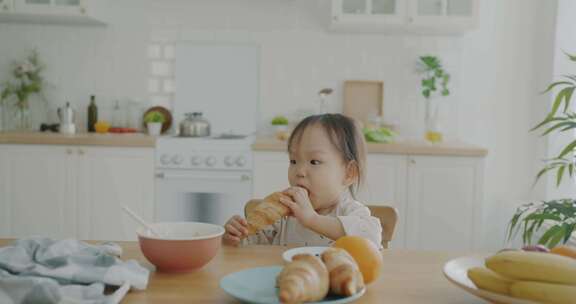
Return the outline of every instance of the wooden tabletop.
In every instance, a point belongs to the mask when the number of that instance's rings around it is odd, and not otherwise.
[[[368,286],[367,291],[356,303],[387,303],[402,304],[406,303],[449,304],[478,304],[486,302],[469,294],[453,285],[443,276],[442,269],[444,263],[462,254],[418,251],[394,250],[383,251],[384,263],[382,274],[379,279]],[[203,268],[194,272],[182,274],[172,274],[152,272],[148,287],[145,291],[130,291],[121,303],[238,303],[219,288],[219,282],[222,277],[230,273],[255,267],[282,265],[281,253],[287,248],[279,246],[249,246],[236,248],[224,246],[213,260]],[[124,249],[123,260],[135,259],[148,268],[152,267],[142,255],[137,242],[118,242]],[[0,240],[0,246],[6,246],[10,241],[5,240]]]
[[[142,133],[119,133],[121,134],[111,133],[102,134],[94,133],[86,133],[66,134],[47,132],[38,132],[32,131],[28,132],[18,131],[5,131],[0,133],[0,144],[31,144],[54,145],[76,145],[99,146],[124,147],[147,147],[154,148],[156,143],[156,138]]]

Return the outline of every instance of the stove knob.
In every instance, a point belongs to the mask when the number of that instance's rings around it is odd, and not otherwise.
[[[230,167],[234,165],[234,162],[231,156],[227,156],[224,160],[225,165],[228,167]]]
[[[212,156],[211,156],[206,159],[206,165],[210,167],[213,167],[216,163],[216,158]]]
[[[236,159],[236,165],[240,167],[242,167],[247,164],[245,163],[247,162],[245,158],[246,157],[241,156]]]
[[[193,166],[198,166],[202,164],[202,159],[198,156],[194,156],[191,158],[191,162]]]
[[[163,165],[168,165],[170,162],[170,156],[168,154],[164,154],[162,155],[161,155],[160,159],[160,163]]]
[[[180,165],[182,163],[183,159],[184,158],[180,155],[176,155],[172,157],[172,163],[176,165]]]

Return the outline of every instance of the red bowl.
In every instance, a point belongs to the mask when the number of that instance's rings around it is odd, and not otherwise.
[[[225,229],[221,226],[212,224],[196,222],[172,222],[170,223],[155,223],[151,225],[153,229],[162,234],[162,238],[152,234],[145,228],[141,228],[137,231],[140,247],[143,254],[149,262],[156,266],[158,271],[165,272],[186,272],[201,268],[214,258],[221,245],[221,239]]]

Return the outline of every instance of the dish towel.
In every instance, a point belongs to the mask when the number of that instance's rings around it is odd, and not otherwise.
[[[118,258],[122,253],[121,247],[114,243],[105,243],[98,245],[93,245],[73,239],[57,240],[46,238],[19,239],[9,246],[0,248],[0,303],[12,304],[29,303],[51,303],[112,304],[119,303],[131,287],[142,290],[148,286],[149,270],[143,267],[135,260],[123,261]],[[113,294],[109,295],[104,294],[105,285],[120,287]]]

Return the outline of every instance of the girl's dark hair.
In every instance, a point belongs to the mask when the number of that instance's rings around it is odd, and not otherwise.
[[[310,116],[302,120],[294,129],[288,141],[288,151],[292,151],[292,148],[295,143],[299,142],[305,130],[309,127],[317,124],[323,127],[326,132],[329,136],[331,143],[337,148],[346,164],[352,161],[357,173],[357,181],[349,187],[350,192],[354,198],[364,179],[365,174],[366,150],[364,138],[359,128],[353,119],[340,114],[322,114]]]

